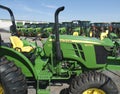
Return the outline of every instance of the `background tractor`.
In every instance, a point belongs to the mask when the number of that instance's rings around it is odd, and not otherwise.
[[[71,29],[72,33],[77,32],[78,32],[78,35],[83,36],[87,36],[88,37],[89,36],[90,26],[90,21],[82,21],[78,20],[74,20],[71,22],[71,26],[72,30]]]
[[[68,35],[72,35],[71,32],[72,25],[71,22],[61,22],[63,23],[59,23],[59,31],[61,35],[68,34]]]
[[[24,35],[21,29],[22,27],[23,29],[24,24],[23,26],[23,22],[17,22],[16,24],[18,35],[20,36]]]
[[[74,20],[70,23],[72,24],[71,29],[72,27],[71,33],[73,36],[74,32],[78,32],[78,35],[82,35],[83,33],[83,32],[81,28],[81,21],[79,20]]]
[[[111,25],[111,32],[114,33],[120,38],[120,22],[112,22]]]
[[[89,36],[90,28],[90,21],[81,21],[81,27],[84,33],[85,34],[83,35],[88,37]]]
[[[91,29],[89,33],[90,37],[95,37],[100,38],[101,33],[107,31],[105,30],[109,30],[110,23],[109,25],[109,23],[101,22],[97,22],[95,23],[91,23]]]
[[[59,25],[58,16],[60,12],[64,10],[64,7],[61,7],[56,10],[55,14],[55,18],[54,31],[47,39],[42,48],[37,45],[36,41],[34,45],[26,40],[21,40],[18,36],[17,38],[15,22],[13,14],[10,8],[0,5],[0,8],[7,10],[8,10],[11,15],[13,26],[12,24],[12,29],[14,33],[11,35],[15,35],[10,37],[11,43],[12,46],[6,46],[0,45],[0,94],[26,94],[27,92],[27,86],[30,82],[36,89],[36,94],[50,94],[50,89],[51,83],[53,86],[56,82],[60,82],[60,83],[64,82],[69,84],[70,85],[68,89],[64,92],[61,93],[64,94],[114,94],[118,94],[118,90],[117,87],[110,77],[106,76],[105,74],[101,73],[101,71],[108,70],[120,70],[120,57],[117,55],[112,54],[114,50],[110,50],[116,47],[113,42],[108,38],[106,38],[102,40],[100,40],[96,38],[92,38],[80,36],[64,35],[59,35]]]
[[[54,23],[50,22],[51,23],[47,23],[45,24],[41,34],[41,37],[46,38],[50,37],[49,36],[49,34],[50,36],[53,31],[54,25]]]

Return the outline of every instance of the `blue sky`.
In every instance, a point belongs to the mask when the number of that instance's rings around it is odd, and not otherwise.
[[[93,22],[105,22],[120,21],[120,0],[0,0],[0,4],[3,5],[7,6],[13,10],[15,17],[18,20],[27,20],[40,21],[44,21],[53,22],[54,20],[54,13],[57,8],[61,6],[65,6],[65,10],[64,11],[60,13],[60,21],[64,21],[81,20],[89,20]],[[0,9],[0,19],[3,18],[9,18],[7,12],[4,11]]]

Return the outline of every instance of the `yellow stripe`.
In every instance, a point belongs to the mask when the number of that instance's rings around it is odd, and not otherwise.
[[[60,39],[60,42],[73,43],[82,43],[95,44],[101,44],[97,42],[84,41],[78,40],[70,40],[64,39]],[[49,39],[49,41],[53,41],[53,39]]]

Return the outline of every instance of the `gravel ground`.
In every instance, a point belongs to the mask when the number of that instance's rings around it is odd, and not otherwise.
[[[50,87],[51,91],[51,94],[59,94],[59,92],[63,89],[68,87],[68,85],[67,84],[63,84],[63,86],[52,86]],[[119,91],[120,89],[120,76],[119,77],[107,71],[104,72],[104,73],[109,76],[111,77],[118,87]],[[0,32],[2,36],[2,40],[3,38],[5,42],[9,42],[9,38],[10,34],[8,33],[4,33]],[[28,89],[28,94],[36,94],[35,91],[35,90],[31,85]],[[117,72],[115,71],[116,74],[120,75],[120,73],[120,72]],[[39,41],[38,43],[40,44]],[[41,44],[40,46],[42,46]],[[119,92],[119,94],[120,94],[120,93]]]

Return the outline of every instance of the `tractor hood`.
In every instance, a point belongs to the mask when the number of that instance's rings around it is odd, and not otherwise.
[[[96,38],[91,38],[82,36],[78,36],[66,35],[60,35],[60,42],[73,43],[77,43],[90,44],[99,45],[106,46],[110,46],[110,47],[114,46],[113,42],[108,38],[106,38],[102,40],[100,40]]]

